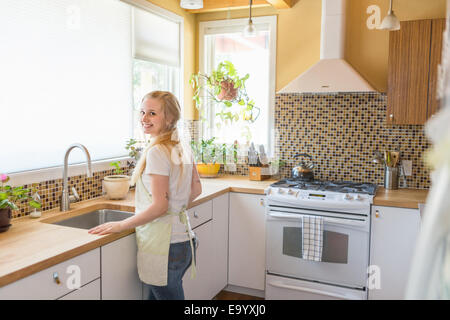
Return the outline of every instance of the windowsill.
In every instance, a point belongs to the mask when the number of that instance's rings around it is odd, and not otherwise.
[[[41,169],[9,174],[10,178],[9,185],[13,186],[19,186],[27,184],[38,183],[43,181],[54,180],[63,178],[63,165],[61,166]],[[122,157],[92,161],[92,172],[96,172],[113,169],[113,167],[109,164],[114,161],[120,161],[120,166],[122,167],[127,166],[127,162],[133,159],[128,156]],[[68,177],[86,174],[86,162],[74,164],[68,166]]]

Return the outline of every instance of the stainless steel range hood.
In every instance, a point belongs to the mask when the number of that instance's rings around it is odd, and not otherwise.
[[[377,92],[365,79],[344,60],[345,36],[345,30],[346,0],[322,0],[322,14],[320,60],[277,93],[313,93],[336,92]]]

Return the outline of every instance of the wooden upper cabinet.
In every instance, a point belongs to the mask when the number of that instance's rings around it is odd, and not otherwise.
[[[442,44],[442,34],[445,24],[445,19],[436,19],[432,20],[425,20],[405,21],[401,22],[401,30],[390,32],[389,43],[388,85],[387,124],[424,124],[428,118],[438,109],[438,102],[436,98],[437,69],[440,59]]]
[[[445,29],[445,19],[433,19],[432,22],[432,39],[430,51],[430,74],[429,78],[428,103],[428,110],[427,114],[429,118],[439,110],[440,105],[440,101],[437,96],[438,69],[438,67],[441,61],[442,51],[443,33]]]

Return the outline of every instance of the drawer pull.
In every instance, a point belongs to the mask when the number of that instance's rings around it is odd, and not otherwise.
[[[197,213],[196,212],[195,210],[193,214],[195,218],[199,218]]]
[[[53,274],[53,278],[57,285],[58,283],[58,286],[61,282],[59,278],[59,276],[57,272],[54,272]]]
[[[379,212],[377,209],[375,212],[375,217],[378,218],[379,218],[380,214],[379,216]]]

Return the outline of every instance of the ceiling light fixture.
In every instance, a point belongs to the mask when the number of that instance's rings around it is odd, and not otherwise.
[[[244,37],[254,37],[258,34],[257,33],[256,29],[252,21],[251,16],[252,18],[251,12],[252,4],[252,0],[250,0],[249,7],[249,22],[247,26],[245,28],[243,32]]]
[[[203,0],[180,0],[180,4],[181,8],[188,9],[199,9],[203,8]]]
[[[392,0],[390,0],[390,5],[389,9],[388,14],[383,20],[381,24],[378,29],[387,30],[391,31],[400,30],[400,22],[396,16],[395,15],[392,9]]]

